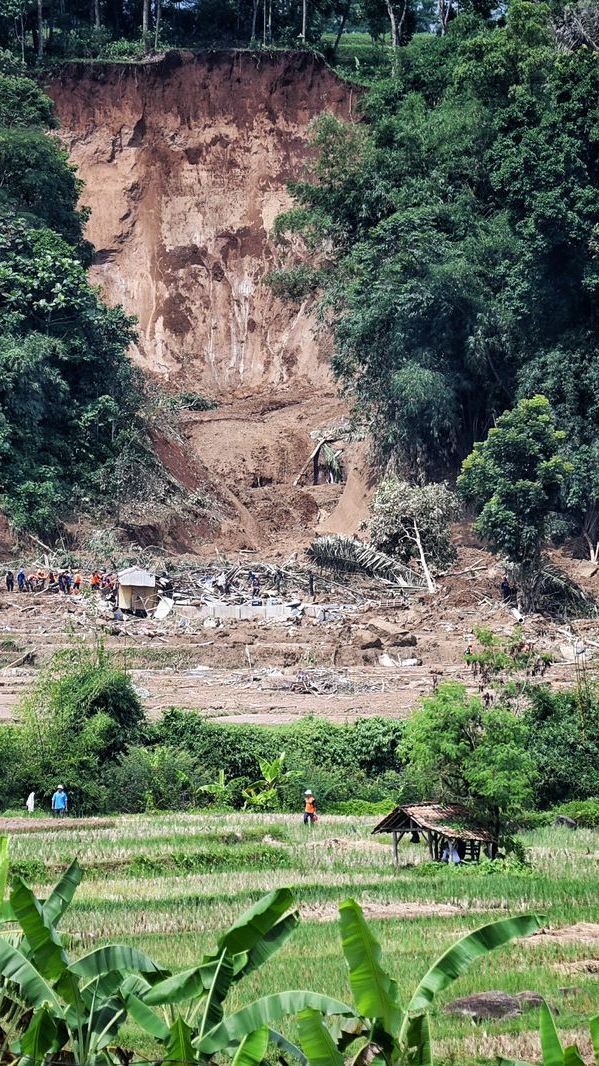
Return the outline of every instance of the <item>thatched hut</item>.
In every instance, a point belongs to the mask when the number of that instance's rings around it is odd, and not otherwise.
[[[497,842],[488,829],[475,823],[467,810],[459,804],[446,804],[420,803],[398,806],[373,829],[373,834],[388,833],[393,834],[393,860],[396,865],[399,860],[399,844],[402,838],[409,834],[413,843],[419,843],[421,838],[427,843],[432,861],[442,861],[444,853],[452,855],[456,852],[461,860],[479,862],[482,848],[490,858],[496,854]]]

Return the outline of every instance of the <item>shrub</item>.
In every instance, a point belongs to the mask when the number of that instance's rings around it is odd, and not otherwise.
[[[546,686],[536,686],[530,689],[530,702],[523,717],[530,733],[529,750],[538,770],[535,795],[538,806],[544,808],[576,800],[583,800],[595,796],[597,791],[597,766],[599,762],[599,695],[596,689],[582,687],[564,691],[552,691]]]
[[[372,544],[379,550],[396,557],[406,564],[417,554],[416,526],[428,564],[431,568],[444,569],[454,560],[456,552],[451,540],[450,522],[456,519],[460,510],[459,501],[446,483],[419,486],[390,477],[380,483],[371,505],[370,535]]]
[[[195,770],[194,760],[189,753],[165,745],[152,748],[131,747],[121,758],[116,766],[112,765],[105,776],[110,790],[110,810],[119,813],[140,813],[150,809],[175,810],[189,806],[196,797],[196,790],[192,784]]]
[[[588,828],[599,828],[599,798],[588,798],[590,799],[579,801],[572,801],[555,808],[551,812],[552,818],[559,815],[563,815],[575,819],[581,827]]]
[[[356,799],[335,803],[330,809],[328,813],[330,813],[352,817],[369,816],[383,816],[391,812],[397,803],[394,798],[390,797],[377,801],[369,801],[361,799]]]
[[[309,295],[313,294],[321,282],[321,272],[305,265],[300,266],[283,270],[274,270],[265,276],[265,280],[275,296],[299,302]]]

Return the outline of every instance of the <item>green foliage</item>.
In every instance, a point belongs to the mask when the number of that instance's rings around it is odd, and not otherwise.
[[[578,825],[584,828],[594,829],[599,828],[599,798],[588,798],[590,799],[574,800],[564,804],[556,808],[551,812],[551,816],[564,815],[574,819],[578,822]]]
[[[407,774],[421,794],[431,800],[457,801],[464,804],[476,819],[492,829],[497,839],[506,832],[511,822],[531,799],[535,776],[535,764],[529,749],[529,731],[525,723],[509,709],[498,705],[486,706],[478,696],[468,696],[465,686],[457,683],[447,683],[440,686],[436,694],[423,700],[421,707],[406,724],[405,738],[400,748],[401,755],[409,764]]]
[[[548,398],[558,425],[568,429],[560,450],[570,464],[565,483],[564,504],[568,522],[566,529],[582,533],[591,559],[599,559],[599,440],[597,430],[599,423],[599,352],[592,345],[592,337],[573,337],[571,344],[540,353],[520,372],[520,394],[529,395],[540,392]]]
[[[296,770],[285,769],[285,752],[282,752],[272,760],[258,759],[262,778],[243,789],[243,795],[245,799],[245,807],[263,810],[277,809],[280,801],[279,797],[280,791],[289,781],[302,775]]]
[[[513,410],[504,413],[489,432],[486,441],[476,444],[472,453],[463,463],[458,487],[464,498],[474,503],[480,513],[474,527],[493,550],[505,556],[514,566],[519,591],[526,610],[534,605],[536,585],[540,575],[541,546],[547,533],[550,516],[556,510],[569,466],[559,453],[565,434],[556,430],[550,406],[545,397],[537,396],[530,400],[521,400]]]
[[[593,109],[587,105],[599,91],[599,70],[593,49],[580,47],[574,54],[557,47],[550,25],[548,5],[512,0],[500,21],[488,22],[484,5],[474,4],[451,20],[445,36],[417,33],[394,59],[394,77],[376,81],[360,104],[365,122],[345,124],[327,114],[317,123],[313,139],[318,156],[309,179],[292,185],[295,204],[275,228],[302,233],[307,244],[326,255],[320,312],[334,326],[334,370],[372,429],[379,453],[406,462],[411,476],[437,476],[452,468],[515,400],[539,392],[554,400],[568,455],[579,469],[567,494],[569,513],[579,527],[596,495],[594,449],[599,419],[593,389],[597,363],[595,303],[599,165]]]
[[[93,651],[83,647],[57,654],[41,675],[30,696],[26,697],[18,709],[21,725],[15,736],[19,755],[13,790],[20,788],[25,795],[31,789],[47,799],[59,781],[63,781],[79,813],[101,808],[108,795],[102,783],[102,774],[133,743],[141,738],[145,719],[142,707],[129,676],[111,666],[101,647]]]
[[[51,102],[34,81],[14,73],[0,73],[0,126],[5,131],[11,128],[21,128],[25,129],[29,127],[52,128],[55,124]]]
[[[389,813],[396,804],[395,798],[390,797],[377,801],[371,801],[360,799],[349,800],[335,803],[330,811],[330,813],[351,817],[382,816]]]
[[[457,941],[433,964],[418,984],[405,1008],[401,1006],[397,984],[383,968],[381,949],[358,904],[349,898],[340,905],[340,929],[342,946],[349,973],[350,985],[359,1020],[339,1029],[336,1046],[343,1049],[351,1039],[358,1039],[361,1059],[375,1057],[379,1063],[394,1066],[402,1062],[416,1062],[426,1066],[433,1066],[428,1014],[437,995],[468,971],[473,962],[517,937],[527,935],[541,927],[543,921],[534,914],[505,919],[486,925]]]
[[[103,774],[109,796],[109,810],[119,813],[139,813],[153,809],[180,810],[190,805],[194,800],[196,793],[193,783],[195,776],[195,764],[190,754],[166,745],[158,745],[152,748],[132,746],[120,755],[116,764],[110,763]]]
[[[539,807],[548,807],[572,801],[591,799],[597,792],[596,773],[599,757],[599,695],[594,685],[588,692],[580,687],[565,691],[553,691],[546,686],[537,686],[531,689],[524,719],[529,731],[529,750],[539,770],[534,793]]]
[[[132,432],[139,431],[137,412],[142,400],[138,379],[125,353],[133,336],[132,321],[120,308],[106,308],[85,275],[91,252],[81,233],[87,214],[77,206],[82,187],[57,140],[47,135],[44,127],[54,125],[50,101],[20,68],[0,75],[5,91],[0,108],[0,345],[0,488],[4,510],[15,529],[30,529],[49,539],[74,508],[97,508],[101,482],[112,474],[117,457]]]
[[[457,498],[446,483],[418,486],[389,476],[379,484],[371,505],[371,517],[369,528],[371,541],[376,548],[390,555],[396,556],[407,564],[414,558],[418,558],[415,533],[416,525],[428,565],[438,569],[445,568],[454,560],[456,552],[451,540],[450,523],[458,517],[460,508]]]
[[[320,272],[305,264],[286,270],[273,270],[265,276],[264,280],[269,285],[275,296],[286,298],[299,302],[315,291],[321,284]]]

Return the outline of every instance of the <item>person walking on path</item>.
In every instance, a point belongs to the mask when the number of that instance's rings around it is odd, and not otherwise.
[[[5,577],[7,592],[13,592],[14,588],[14,576],[13,571],[9,569],[6,574],[6,579]]]
[[[64,817],[67,813],[68,799],[67,794],[62,784],[59,784],[55,792],[52,797],[52,810],[54,817]]]
[[[305,801],[303,821],[305,825],[312,825],[317,819],[316,801],[311,790],[307,789],[304,794],[304,803]]]
[[[21,566],[18,571],[17,575],[18,591],[21,593],[25,591],[26,579],[25,570],[23,566]]]

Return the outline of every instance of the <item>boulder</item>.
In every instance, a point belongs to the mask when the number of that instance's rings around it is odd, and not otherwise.
[[[471,1017],[474,1021],[492,1019],[497,1020],[508,1017],[514,1017],[522,1014],[522,1006],[516,997],[501,991],[489,991],[459,998],[447,1005],[444,1009],[444,1013],[459,1014]]]
[[[578,828],[578,824],[576,820],[570,817],[563,815],[558,815],[554,821],[554,827],[565,827],[574,830]]]
[[[357,630],[354,634],[353,641],[361,650],[374,649],[383,649],[383,642],[380,636],[373,632],[366,630]]]

